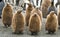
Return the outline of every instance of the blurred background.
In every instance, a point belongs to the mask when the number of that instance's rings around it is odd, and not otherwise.
[[[14,13],[17,9],[21,9],[26,10],[27,7],[29,6],[26,4],[30,2],[33,6],[37,6],[41,8],[42,4],[42,2],[45,0],[0,0],[0,15],[1,17],[3,7],[8,3],[10,3],[13,7]],[[60,0],[49,0],[54,2],[54,5],[57,9],[57,5],[60,4]],[[48,8],[48,7],[47,6],[47,8]],[[44,13],[44,12],[43,11],[43,13]],[[44,16],[45,18],[45,15]]]

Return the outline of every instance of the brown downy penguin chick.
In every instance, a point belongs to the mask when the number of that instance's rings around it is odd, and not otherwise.
[[[10,27],[12,20],[13,12],[12,14],[13,11],[12,6],[9,4],[8,4],[3,8],[2,13],[2,21],[5,27]]]
[[[29,21],[29,30],[33,36],[34,35],[37,34],[41,29],[41,25],[39,15],[36,13],[35,13],[31,15]]]
[[[58,20],[56,14],[53,12],[55,11],[51,11],[49,15],[47,17],[45,28],[48,32],[49,34],[53,33],[52,34],[57,31],[58,25]]]
[[[26,22],[27,27],[29,23],[29,21],[30,16],[32,9],[33,11],[33,7],[31,3],[28,3],[28,6],[26,10],[26,18],[25,16]]]
[[[12,29],[15,34],[19,34],[23,33],[24,29],[24,18],[21,12],[23,12],[18,10],[17,13],[14,14],[12,20]]]
[[[43,17],[46,18],[47,16],[48,7],[51,5],[51,1],[49,0],[42,0],[42,5],[41,6]]]

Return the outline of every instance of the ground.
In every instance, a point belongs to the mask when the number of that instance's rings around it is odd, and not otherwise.
[[[60,30],[59,30],[54,34],[46,34],[47,32],[45,30],[45,25],[46,19],[44,17],[42,23],[42,28],[41,32],[38,33],[38,35],[33,35],[35,36],[30,35],[30,32],[28,31],[28,27],[25,27],[24,34],[18,34],[20,35],[16,34],[13,34],[12,31],[11,27],[7,28],[4,28],[4,26],[2,22],[2,19],[0,19],[0,37],[60,37]]]

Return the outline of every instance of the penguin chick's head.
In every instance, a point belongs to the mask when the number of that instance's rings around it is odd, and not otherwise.
[[[40,9],[38,8],[40,7],[36,6],[36,10]]]
[[[17,12],[19,14],[24,10],[22,9],[18,9]]]
[[[37,15],[37,13],[35,13],[34,12],[33,17],[36,17]]]
[[[54,11],[51,11],[50,14],[51,16],[55,14]]]
[[[38,16],[36,15],[35,13],[34,17]]]
[[[10,7],[10,4],[8,2],[6,6],[9,7]]]
[[[32,7],[32,4],[30,3],[28,3],[28,7]]]
[[[19,11],[18,9],[17,13],[19,14],[23,11]]]

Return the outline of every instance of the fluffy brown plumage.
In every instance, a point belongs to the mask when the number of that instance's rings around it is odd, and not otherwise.
[[[27,8],[26,11],[26,18],[25,16],[26,22],[27,27],[29,23],[29,21],[30,16],[32,9],[33,11],[33,7],[32,4],[29,3]]]
[[[2,13],[2,21],[5,26],[5,27],[9,27],[11,25],[13,13],[11,12],[13,12],[12,7],[10,4],[8,4],[3,8]]]
[[[17,13],[14,14],[12,20],[12,29],[14,33],[23,33],[24,29],[24,18],[21,12],[21,11],[18,10]]]
[[[53,33],[57,30],[58,26],[58,20],[56,14],[55,15],[54,11],[51,11],[49,15],[47,17],[45,28],[48,32],[49,33]]]
[[[41,22],[38,14],[36,13],[35,13],[31,15],[29,21],[29,30],[33,35],[33,33],[37,34],[41,29],[41,23],[39,22]]]
[[[46,18],[47,14],[48,7],[50,6],[51,2],[50,0],[43,0],[42,3],[42,7],[41,5],[42,9],[42,13],[44,18]]]

